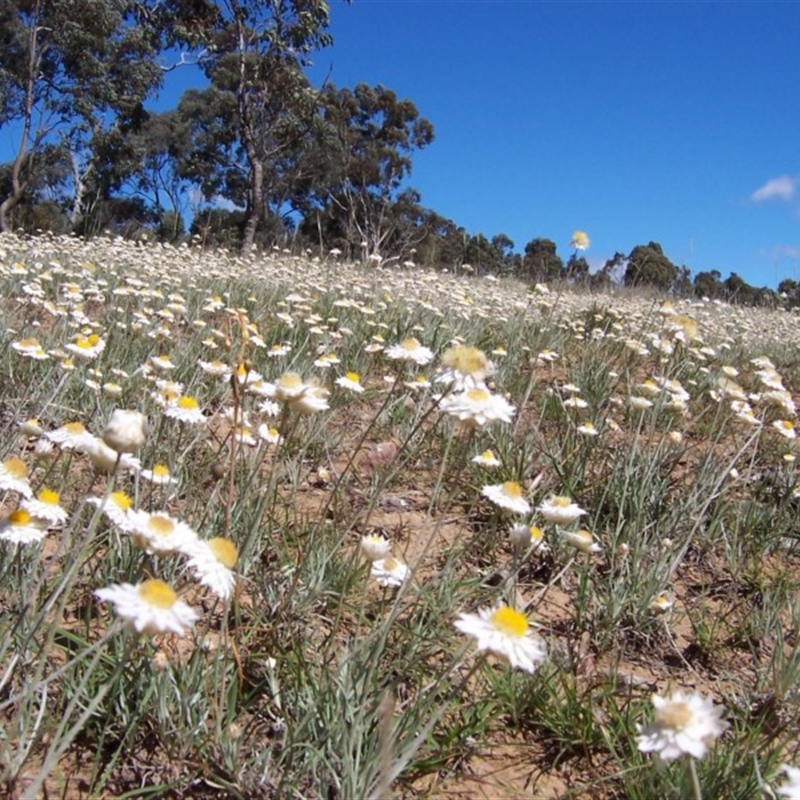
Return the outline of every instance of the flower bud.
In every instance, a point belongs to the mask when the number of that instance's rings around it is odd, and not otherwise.
[[[116,409],[112,413],[102,433],[102,438],[106,445],[118,453],[136,453],[141,447],[144,442],[146,434],[146,419],[141,412],[134,410]]]

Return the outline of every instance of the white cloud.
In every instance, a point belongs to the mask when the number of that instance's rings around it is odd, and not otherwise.
[[[772,256],[776,259],[783,257],[787,257],[793,259],[800,259],[800,247],[793,245],[777,245],[772,248]]]
[[[782,175],[769,180],[750,195],[751,202],[758,203],[774,199],[786,201],[791,200],[794,196],[800,180],[796,177],[788,175]]]

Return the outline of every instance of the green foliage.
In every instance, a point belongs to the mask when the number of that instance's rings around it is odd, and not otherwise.
[[[633,248],[627,259],[627,265],[624,276],[624,282],[626,286],[648,286],[664,291],[670,291],[679,277],[679,270],[664,254],[660,244],[651,241],[648,245],[639,245]]]
[[[525,253],[520,267],[521,271],[520,276],[530,281],[550,281],[564,276],[564,263],[556,253],[556,244],[551,240],[544,238],[536,238],[525,244]]]
[[[0,230],[9,230],[12,210],[42,181],[42,153],[49,148],[57,149],[69,166],[71,221],[79,219],[86,197],[102,198],[121,179],[120,168],[109,156],[143,117],[143,101],[161,84],[162,73],[156,61],[159,50],[158,36],[139,21],[140,3],[103,0],[67,0],[63,2],[19,3],[6,0],[2,5],[4,45],[0,50],[0,82],[5,86],[0,99],[0,126],[16,121],[20,127],[15,144],[16,154],[10,166],[10,185],[0,197]]]

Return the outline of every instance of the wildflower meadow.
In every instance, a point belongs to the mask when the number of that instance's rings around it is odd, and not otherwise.
[[[248,256],[103,238],[0,237],[0,795],[13,798],[523,798],[800,798],[800,496],[796,404],[800,389],[800,316],[784,308],[754,309],[609,289],[602,294],[403,266],[340,263],[337,256],[264,251]]]

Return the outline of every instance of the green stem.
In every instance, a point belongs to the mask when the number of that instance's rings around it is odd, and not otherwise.
[[[688,760],[690,773],[692,781],[694,800],[702,800],[702,792],[695,760],[689,755]]]

